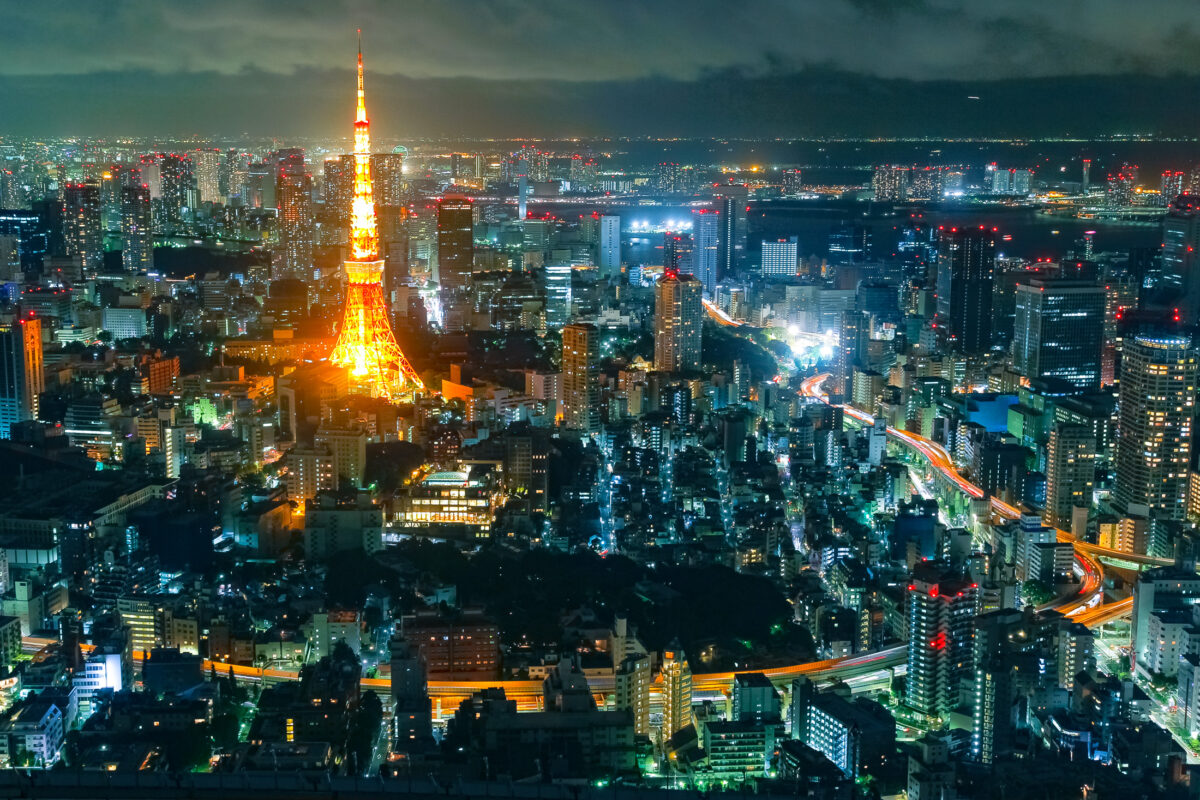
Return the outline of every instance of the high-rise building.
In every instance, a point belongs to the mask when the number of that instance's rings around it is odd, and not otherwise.
[[[94,183],[72,183],[63,186],[63,234],[67,255],[80,255],[85,272],[97,270],[103,265],[103,245],[102,210],[99,185]]]
[[[121,187],[121,196],[122,263],[126,272],[143,273],[153,269],[153,235],[151,209],[151,200],[148,186],[142,184]]]
[[[887,165],[875,166],[872,178],[872,188],[875,200],[881,202],[903,202],[907,196],[909,168]]]
[[[1104,340],[1105,308],[1105,289],[1088,281],[1042,279],[1033,278],[1016,286],[1013,350],[1013,363],[1016,370],[1030,379],[1052,377],[1065,380],[1082,389],[1097,389],[1101,383],[1101,359]]]
[[[692,272],[693,244],[690,234],[684,232],[667,230],[664,235],[663,254],[663,264],[665,272]]]
[[[574,270],[572,263],[557,261],[546,265],[543,271],[545,283],[545,325],[547,330],[556,331],[571,322],[573,297],[572,286]]]
[[[679,164],[674,162],[660,162],[655,169],[655,187],[660,194],[676,194],[683,191],[682,170]]]
[[[327,210],[341,219],[348,220],[353,197],[354,177],[354,156],[349,153],[324,160],[323,169],[324,182],[322,198]]]
[[[437,281],[441,289],[455,291],[466,288],[469,284],[473,268],[474,252],[473,223],[473,205],[468,197],[460,195],[446,195],[438,201],[437,208]]]
[[[614,276],[619,273],[621,264],[621,246],[620,217],[615,215],[602,215],[599,221],[599,242],[598,265],[601,276],[606,278]]]
[[[908,586],[908,659],[905,704],[918,712],[933,717],[944,717],[958,705],[958,690],[961,680],[971,672],[972,624],[978,609],[978,586],[970,581],[950,575],[940,574],[933,562],[918,565]]]
[[[1161,285],[1163,290],[1176,299],[1183,319],[1190,325],[1200,321],[1200,274],[1196,271],[1200,261],[1200,195],[1184,194],[1173,199],[1162,223],[1162,239],[1161,258],[1162,276]]]
[[[995,230],[981,226],[973,229],[948,228],[939,230],[938,254],[936,326],[951,350],[968,354],[977,354],[988,350],[992,343],[992,311],[996,241]]]
[[[718,279],[729,275],[740,267],[745,257],[748,226],[748,188],[743,185],[718,186],[713,192],[714,204],[720,219],[718,263]]]
[[[701,365],[702,307],[702,285],[691,275],[668,272],[656,285],[655,330],[655,370],[669,372],[698,371]]]
[[[10,438],[12,425],[38,418],[40,395],[44,390],[43,347],[41,333],[41,320],[35,317],[0,324],[0,438]]]
[[[1159,519],[1178,520],[1185,518],[1187,476],[1192,444],[1192,425],[1195,414],[1198,366],[1196,349],[1190,336],[1179,334],[1154,335],[1141,334],[1124,340],[1120,374],[1118,428],[1116,447],[1116,479],[1113,498],[1119,509],[1130,513],[1132,506],[1144,508],[1140,513]]]
[[[304,151],[298,148],[291,148],[277,152],[276,197],[278,213],[279,252],[277,259],[279,277],[311,280],[313,265],[314,225],[312,203],[312,181],[304,162]]]
[[[392,638],[389,644],[391,675],[392,715],[393,725],[392,748],[394,752],[411,752],[425,748],[433,743],[432,722],[432,706],[427,687],[427,669],[424,654],[412,647],[404,637],[397,635]]]
[[[614,709],[632,712],[634,722],[634,731],[636,735],[649,737],[650,733],[650,687],[652,680],[649,657],[642,653],[632,653],[621,660],[615,670]]]
[[[1083,159],[1082,162],[1081,189],[1082,194],[1087,195],[1090,190],[1090,175],[1092,162],[1091,159]]]
[[[1117,173],[1108,175],[1107,186],[1107,203],[1114,207],[1123,207],[1132,205],[1138,176],[1138,166],[1125,163]]]
[[[1032,191],[1032,181],[1033,173],[1031,169],[1015,169],[1011,171],[1011,194],[1019,196],[1028,196]]]
[[[1043,517],[1045,525],[1071,531],[1075,508],[1091,506],[1095,477],[1095,468],[1097,444],[1094,432],[1087,426],[1059,422],[1051,428],[1047,449],[1046,484],[1046,500]]]
[[[1048,690],[1070,687],[1074,674],[1095,665],[1091,659],[1092,635],[1084,625],[1072,622],[1055,612],[1039,613],[1027,606],[1023,611],[1004,609],[980,615],[975,619],[972,654],[975,690],[971,754],[974,760],[987,765],[1011,755],[1016,747],[1017,719],[1024,719],[1026,706]]]
[[[802,174],[802,170],[798,168],[783,169],[782,180],[782,195],[789,197],[795,197],[800,195],[803,189]]]
[[[761,272],[763,276],[784,277],[793,277],[797,276],[799,254],[797,236],[772,240],[761,240]]]
[[[870,328],[870,320],[867,314],[854,310],[842,311],[838,346],[835,352],[835,374],[834,391],[847,399],[851,393],[853,375],[855,368],[862,365],[867,352]]]
[[[562,355],[561,359],[563,394],[563,423],[568,429],[580,431],[586,434],[595,433],[599,428],[599,421],[598,328],[589,324],[571,324],[562,328]]]
[[[224,203],[224,198],[220,189],[220,177],[221,159],[219,151],[211,149],[197,149],[191,153],[198,201],[202,203]]]
[[[374,192],[377,205],[389,207],[398,207],[404,205],[405,187],[403,173],[403,153],[398,152],[372,154],[370,158]]]
[[[677,733],[690,725],[695,725],[692,709],[692,674],[684,652],[676,644],[664,650],[661,671],[662,724],[659,733],[659,745],[664,748],[668,740]]]
[[[185,155],[169,154],[162,157],[158,165],[161,189],[161,199],[164,225],[171,230],[177,228],[185,222],[185,212],[189,207],[189,196],[192,190],[193,175],[192,162]],[[153,198],[153,184],[151,184]]]
[[[1168,170],[1162,173],[1159,203],[1162,207],[1167,207],[1185,192],[1185,172]]]
[[[698,209],[693,212],[693,259],[696,278],[701,282],[705,293],[711,297],[715,297],[718,270],[720,261],[720,216],[715,209]]]

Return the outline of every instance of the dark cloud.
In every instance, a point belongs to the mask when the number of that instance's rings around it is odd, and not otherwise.
[[[729,0],[340,0],[75,0],[0,0],[0,131],[104,133],[266,131],[289,135],[341,131],[353,58],[354,27],[363,27],[374,114],[383,128],[405,136],[427,133],[711,133],[894,132],[924,122],[917,132],[947,133],[985,123],[1020,131],[1111,130],[1113,126],[1180,127],[1194,104],[1188,96],[1173,107],[1166,101],[1200,69],[1195,0],[1160,0],[1148,5],[1118,0]],[[955,98],[986,92],[1000,99],[957,107]]]

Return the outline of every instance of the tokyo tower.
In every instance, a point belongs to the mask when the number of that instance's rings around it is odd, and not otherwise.
[[[360,391],[379,397],[391,398],[423,389],[423,384],[402,352],[392,331],[382,285],[384,262],[380,257],[370,164],[369,122],[366,114],[360,32],[357,72],[357,110],[354,140],[354,185],[351,222],[351,259],[344,263],[347,283],[343,317],[336,344],[329,357],[330,361],[349,370],[351,383]]]

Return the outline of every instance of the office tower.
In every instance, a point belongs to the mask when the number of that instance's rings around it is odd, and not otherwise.
[[[85,272],[98,270],[103,264],[103,246],[102,213],[99,185],[94,183],[74,183],[63,186],[63,233],[67,255],[80,255]]]
[[[404,191],[403,162],[404,156],[399,152],[373,154],[370,158],[374,193],[378,206],[397,207],[405,204]]]
[[[163,223],[169,229],[175,229],[185,222],[185,211],[188,207],[193,175],[191,161],[184,155],[169,154],[162,157],[158,166],[161,184],[161,203],[163,210]]]
[[[324,184],[322,197],[327,211],[331,212],[340,219],[348,220],[353,197],[354,183],[354,155],[344,154],[333,158],[326,159],[323,165]]]
[[[1139,335],[1124,340],[1120,375],[1118,429],[1116,445],[1116,477],[1114,496],[1117,507],[1128,514],[1134,506],[1148,509],[1140,512],[1154,519],[1179,520],[1185,517],[1185,497],[1192,440],[1192,424],[1195,411],[1197,384],[1197,352],[1190,337],[1182,334]]]
[[[1090,174],[1092,161],[1089,159],[1082,159],[1081,194],[1087,195],[1090,189]]]
[[[843,311],[840,318],[839,342],[835,352],[835,379],[832,390],[844,398],[850,397],[854,369],[864,363],[868,345],[870,328],[870,320],[867,314],[855,310]]]
[[[131,186],[124,186],[121,190],[121,212],[122,260],[124,271],[134,273],[144,273],[153,269],[153,233],[149,187],[143,184]]]
[[[1094,432],[1088,426],[1057,422],[1051,429],[1047,448],[1046,483],[1046,501],[1043,516],[1045,525],[1081,534],[1083,531],[1072,531],[1073,516],[1076,508],[1090,508],[1095,479],[1095,468],[1097,444]]]
[[[871,260],[872,246],[872,227],[847,222],[832,227],[828,239],[828,262],[835,265],[857,264]]]
[[[599,243],[598,264],[600,275],[606,278],[613,277],[620,272],[621,256],[620,217],[615,215],[602,215],[599,220]]]
[[[727,276],[740,267],[745,257],[748,225],[748,189],[745,185],[719,186],[713,190],[714,204],[720,219],[717,279]]]
[[[796,236],[771,240],[761,240],[761,272],[764,277],[796,277],[798,270],[798,240]]]
[[[1013,364],[1017,372],[1031,379],[1050,377],[1062,379],[1082,389],[1097,389],[1101,383],[1101,360],[1104,341],[1105,307],[1105,291],[1103,287],[1086,281],[1041,279],[1034,278],[1017,285],[1015,293],[1015,318],[1013,348]]]
[[[1161,184],[1159,202],[1159,206],[1168,207],[1177,198],[1184,193],[1185,172],[1168,170],[1162,173],[1161,178]]]
[[[469,284],[473,268],[474,252],[473,223],[473,204],[467,197],[460,195],[446,195],[437,202],[437,282],[442,290],[457,290],[466,288]]]
[[[1200,323],[1200,276],[1197,272],[1197,266],[1200,261],[1200,196],[1186,194],[1174,198],[1162,223],[1161,273],[1163,290],[1176,300],[1183,320],[1190,324]]]
[[[967,580],[941,573],[933,562],[918,564],[908,587],[908,660],[905,703],[911,708],[930,717],[945,717],[958,703],[959,682],[971,672],[972,622],[977,611],[978,585]]]
[[[221,160],[219,151],[208,149],[197,149],[191,153],[198,203],[224,203],[224,198],[220,190],[220,170]]]
[[[347,279],[343,316],[335,347],[328,358],[331,362],[349,370],[351,382],[358,391],[380,397],[394,397],[403,392],[414,392],[423,389],[422,383],[396,342],[383,292],[382,281],[384,262],[379,256],[379,244],[370,167],[370,140],[369,123],[366,112],[361,46],[358,55],[355,137],[355,177],[351,219],[351,258],[344,263]]]
[[[1137,165],[1124,164],[1118,172],[1108,176],[1106,201],[1111,207],[1124,207],[1132,204],[1138,175],[1138,169]]]
[[[556,331],[571,322],[573,297],[572,284],[574,270],[572,264],[568,262],[557,261],[546,265],[543,271],[545,288],[545,326],[547,330]]]
[[[702,305],[702,286],[692,275],[668,273],[656,284],[655,331],[655,370],[669,372],[698,371],[701,363]]]
[[[980,227],[976,229],[939,228],[936,326],[951,350],[967,354],[978,354],[990,349],[992,342],[992,307],[996,240],[995,229]]]
[[[676,643],[664,650],[661,671],[662,722],[659,734],[659,745],[664,748],[672,736],[690,725],[694,725],[692,710],[692,674],[685,655],[680,647]]]
[[[295,148],[278,151],[276,175],[276,198],[278,214],[279,252],[276,257],[277,277],[311,280],[313,267],[314,223],[312,204],[312,180],[305,166],[303,150]]]
[[[782,180],[782,195],[789,197],[795,197],[800,195],[803,189],[802,176],[802,170],[798,168],[783,169]]]
[[[875,167],[872,178],[872,188],[875,200],[881,202],[903,202],[907,197],[909,169],[903,167],[882,165]]]
[[[44,390],[43,349],[41,334],[41,320],[35,317],[0,324],[0,438],[11,438],[11,429],[14,424],[36,419],[38,415],[40,395]]]
[[[248,160],[246,156],[231,148],[221,155],[218,173],[218,191],[225,199],[226,205],[241,205],[245,187]]]
[[[650,736],[650,687],[652,680],[649,657],[642,653],[634,653],[624,657],[616,667],[615,674],[614,709],[630,711],[634,720],[634,733],[638,736]]]
[[[563,424],[569,429],[589,434],[599,430],[599,377],[598,372],[599,332],[595,326],[588,324],[570,324],[562,328],[562,353],[561,362],[563,393]]]
[[[718,270],[720,261],[720,215],[715,209],[698,209],[693,211],[693,258],[696,278],[701,282],[704,292],[711,297],[715,297]]]

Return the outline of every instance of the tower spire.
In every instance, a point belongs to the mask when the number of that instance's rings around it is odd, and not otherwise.
[[[357,103],[354,140],[354,152],[355,168],[351,234],[352,258],[356,261],[374,261],[379,255],[376,216],[370,167],[370,142],[369,121],[366,114],[361,41],[361,30],[358,31],[359,38],[357,68]]]

